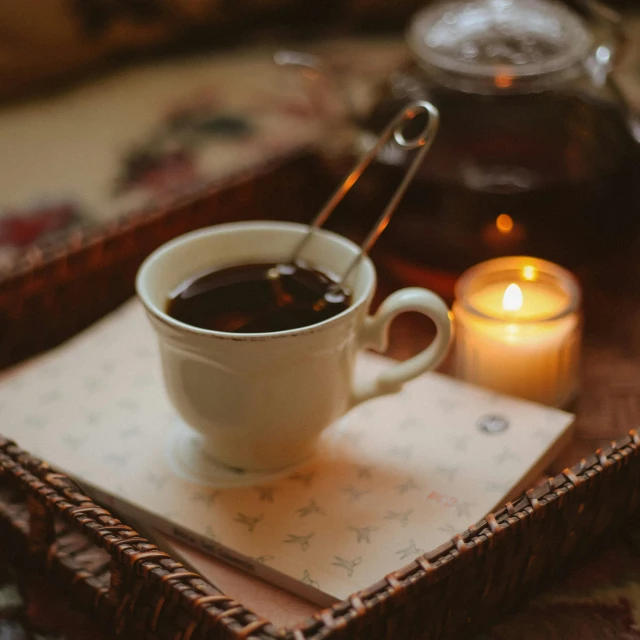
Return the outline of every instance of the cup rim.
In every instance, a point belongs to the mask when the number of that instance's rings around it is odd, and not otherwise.
[[[287,337],[313,333],[326,328],[355,312],[369,300],[376,287],[377,281],[375,266],[368,255],[362,256],[362,263],[371,275],[370,282],[359,296],[344,310],[332,317],[317,323],[293,329],[273,332],[235,333],[200,328],[180,321],[169,315],[152,301],[145,288],[144,280],[149,277],[149,273],[156,261],[169,252],[202,236],[216,235],[220,232],[246,229],[269,230],[277,229],[299,231],[308,230],[309,226],[301,223],[281,221],[258,220],[254,221],[249,220],[212,225],[194,230],[181,235],[159,246],[144,259],[136,274],[135,286],[136,292],[148,313],[164,324],[177,330],[185,331],[198,336],[249,342],[259,340]],[[337,233],[320,228],[315,233],[359,253],[360,247],[347,238]]]

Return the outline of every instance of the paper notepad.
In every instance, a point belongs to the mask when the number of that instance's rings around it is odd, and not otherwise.
[[[316,458],[259,486],[219,489],[177,470],[173,454],[177,436],[186,434],[165,394],[154,335],[138,302],[131,302],[65,345],[0,377],[0,421],[2,433],[82,482],[99,500],[146,524],[180,537],[223,559],[320,604],[348,596],[439,545],[477,521],[512,494],[527,487],[566,438],[574,416],[564,412],[497,395],[437,374],[427,374],[406,385],[401,393],[362,404],[326,431]],[[387,364],[384,358],[363,354],[359,362],[359,374],[372,375]]]

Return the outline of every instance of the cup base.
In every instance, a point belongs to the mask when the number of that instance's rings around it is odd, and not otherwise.
[[[301,464],[294,465],[273,471],[254,471],[235,468],[227,465],[215,459],[215,455],[206,444],[204,437],[190,427],[180,419],[176,419],[168,440],[166,454],[172,471],[177,475],[190,482],[216,488],[229,488],[258,485],[273,481],[288,475]]]

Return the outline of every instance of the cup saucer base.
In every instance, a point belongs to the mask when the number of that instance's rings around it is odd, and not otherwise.
[[[206,486],[217,488],[228,488],[258,485],[270,482],[287,476],[300,464],[275,471],[251,471],[234,468],[218,461],[208,453],[203,445],[203,437],[177,417],[168,439],[166,453],[171,470],[177,475],[187,481]]]

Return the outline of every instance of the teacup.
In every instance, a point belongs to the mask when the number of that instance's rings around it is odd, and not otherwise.
[[[320,323],[287,331],[256,334],[227,333],[202,329],[181,322],[165,313],[169,294],[188,277],[210,268],[252,263],[286,262],[308,229],[305,225],[280,222],[252,221],[213,226],[183,235],[158,248],[143,263],[137,275],[136,288],[158,337],[165,384],[172,403],[183,420],[201,434],[204,451],[225,465],[248,470],[273,470],[293,465],[311,455],[322,431],[353,407],[374,397],[399,391],[404,383],[437,366],[447,352],[452,332],[448,307],[435,293],[419,288],[402,289],[387,297],[373,317],[368,313],[377,283],[373,262],[365,255],[346,282],[353,294],[351,304],[346,310]],[[432,319],[438,331],[430,346],[405,362],[392,364],[377,377],[366,380],[354,380],[355,359],[359,350],[369,347],[382,352],[386,348],[389,325],[398,314],[416,310]],[[326,272],[344,273],[361,248],[340,235],[319,229],[304,249],[305,262]]]

